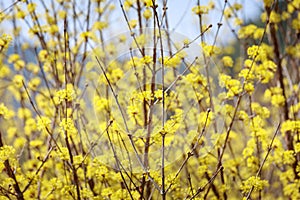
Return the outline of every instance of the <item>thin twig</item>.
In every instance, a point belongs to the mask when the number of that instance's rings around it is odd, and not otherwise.
[[[169,186],[167,187],[166,192],[169,191],[169,190],[174,183],[175,180],[178,176],[182,170],[183,168],[187,163],[189,159],[193,156],[195,151],[198,146],[201,139],[205,132],[208,121],[210,111],[212,110],[208,109],[207,112],[207,113],[204,125],[201,132],[198,136],[196,141],[192,148],[187,154],[187,156],[179,168],[171,182]]]
[[[41,114],[40,113],[37,109],[30,95],[26,85],[25,84],[23,80],[22,79],[22,83],[28,97],[31,105],[33,108],[36,114],[38,115],[39,119],[43,121],[42,118]],[[48,133],[52,140],[55,144],[59,151],[61,151],[61,150],[56,140],[53,136],[53,135],[45,124],[43,123],[47,133]]]
[[[160,190],[160,188],[158,185],[150,175],[149,170],[146,168],[145,167],[139,155],[136,147],[133,140],[133,137],[129,130],[127,123],[125,119],[125,116],[122,109],[118,99],[118,97],[113,88],[100,61],[98,57],[97,56],[95,57],[100,68],[103,73],[113,95],[116,102],[119,110],[122,116],[123,120],[130,143],[134,151],[136,157],[140,165],[145,173],[147,173],[147,174],[149,178],[153,183],[155,185],[156,189]]]
[[[50,155],[50,154],[54,148],[52,147],[51,146],[47,153],[45,157],[43,159],[41,164],[36,171],[34,175],[29,181],[23,190],[22,193],[25,193],[32,183],[35,178],[35,177],[39,172],[47,161],[49,159]]]
[[[205,188],[206,187],[211,184],[213,183],[211,182],[213,182],[220,171],[223,170],[224,167],[222,166],[221,165],[218,169],[210,179],[205,185],[197,189],[196,193],[189,199],[193,199],[201,193]]]
[[[0,15],[1,15],[8,10],[12,8],[20,2],[22,1],[19,0],[17,0],[14,2],[6,8],[1,11],[0,10]]]
[[[12,178],[14,182],[13,186],[16,193],[15,196],[16,196],[18,200],[24,200],[23,192],[21,191],[20,186],[17,180],[17,178],[14,171],[13,170],[10,164],[8,159],[4,161],[4,165],[6,170],[7,175],[11,178]],[[4,145],[2,139],[2,133],[0,130],[0,147],[3,147]]]
[[[261,175],[262,169],[270,153],[273,148],[273,143],[279,131],[281,124],[282,123],[279,123],[274,134],[270,143],[268,147],[268,150],[265,157],[264,158],[256,174],[256,177],[260,177]],[[252,186],[246,198],[247,200],[250,199],[251,193],[253,192],[254,188],[254,186]]]

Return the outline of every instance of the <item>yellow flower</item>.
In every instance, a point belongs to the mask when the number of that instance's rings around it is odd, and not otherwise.
[[[201,45],[204,52],[206,56],[211,56],[215,55],[220,54],[221,51],[220,48],[217,47],[212,45],[207,45],[207,44],[203,42]]]
[[[108,99],[104,98],[100,98],[99,96],[95,96],[94,99],[94,104],[96,111],[104,111],[102,110],[106,111],[105,110],[107,111],[109,107],[109,103]]]
[[[58,155],[61,160],[68,161],[69,160],[69,156],[68,149],[65,147],[61,147],[60,150],[62,150],[58,152]]]
[[[0,66],[0,78],[3,78],[9,76],[10,72],[10,68],[6,65],[3,64],[1,68]]]
[[[224,16],[227,18],[231,18],[233,16],[232,9],[233,8],[226,8],[224,12]]]
[[[27,5],[27,9],[29,13],[31,13],[35,11],[37,5],[34,3],[30,3]]]
[[[13,82],[17,88],[22,88],[23,87],[23,83],[24,77],[21,75],[15,75],[13,79]]]
[[[124,72],[119,68],[117,68],[113,70],[112,71],[110,74],[110,79],[108,79],[112,82],[110,83],[117,83],[117,81],[118,81],[124,76]]]
[[[143,14],[144,18],[147,20],[149,20],[152,16],[152,11],[150,9],[146,9]]]
[[[66,88],[63,89],[56,92],[54,96],[54,100],[56,104],[59,104],[63,102],[68,101],[68,102],[74,100],[75,98],[75,92],[72,84],[67,84]]]
[[[272,10],[269,17],[269,21],[272,23],[279,23],[281,20],[281,15]],[[267,18],[267,13],[265,12],[264,11],[261,15],[261,20],[262,22],[266,22]]]
[[[63,118],[59,125],[60,127],[60,132],[63,137],[66,132],[68,135],[68,136],[77,134],[77,130],[74,123],[73,119],[68,117],[69,118]]]
[[[96,21],[93,26],[94,29],[98,30],[102,30],[108,27],[108,23],[104,21]]]
[[[144,3],[146,7],[152,7],[153,5],[153,1],[155,4],[155,0],[144,0]]]
[[[165,56],[164,59],[164,65],[167,67],[172,67],[174,68],[178,66],[181,62],[181,57],[177,56],[179,55],[174,55],[173,57],[169,57]]]
[[[128,106],[127,107],[127,112],[130,117],[134,119],[135,119],[136,115],[140,112],[139,111],[138,107],[132,104]]]
[[[253,38],[259,40],[261,39],[264,33],[264,29],[262,28],[258,28],[254,31],[253,36]]]
[[[197,15],[208,14],[209,8],[208,6],[195,6],[192,8],[192,12],[196,14]]]
[[[233,65],[233,61],[231,57],[229,56],[224,56],[222,59],[223,65],[226,67],[232,67]]]
[[[20,119],[27,119],[32,117],[32,115],[31,111],[27,108],[20,108],[19,107],[18,112],[17,114]]]
[[[137,20],[130,20],[129,22],[129,26],[133,29],[137,26]]]
[[[294,163],[296,158],[295,157],[294,151],[290,150],[286,150],[288,151],[283,152],[283,164],[292,164]]]
[[[48,32],[52,35],[54,35],[58,33],[59,31],[59,29],[57,25],[55,24],[54,24],[50,26],[48,30]]]
[[[141,57],[141,62],[144,64],[151,64],[153,62],[153,58],[151,56],[147,55],[145,55],[142,59]]]
[[[142,34],[136,37],[136,42],[137,42],[139,46],[145,46],[145,45],[147,41],[146,35],[144,34]],[[134,44],[133,42],[134,46],[136,45],[135,41]]]
[[[253,70],[247,69],[249,68],[245,68],[241,70],[238,76],[243,78],[248,81],[251,81],[255,79],[256,78],[254,74],[253,75]],[[247,66],[245,63],[245,67]]]
[[[248,193],[253,186],[254,191],[260,191],[265,187],[269,185],[267,180],[261,180],[260,177],[251,176],[250,178],[249,178],[245,181],[243,181],[241,188],[243,192],[244,193]]]
[[[154,92],[155,99],[156,98],[159,100],[161,100],[163,96],[163,91],[161,89],[159,89],[155,91]],[[165,96],[166,98],[166,95]]]
[[[247,38],[253,35],[253,34],[257,28],[257,26],[253,24],[249,24],[251,25],[243,26],[238,32],[238,34],[239,38],[244,39],[242,38]]]
[[[222,87],[226,87],[224,88],[228,89],[227,96],[229,98],[231,98],[239,94],[242,90],[241,84],[239,80],[233,79],[229,76],[224,74],[220,74],[219,79],[219,85]]]
[[[0,118],[2,115],[4,119],[9,119],[14,116],[14,113],[7,108],[2,102],[0,105]]]
[[[281,127],[281,131],[284,132],[288,131],[299,132],[300,130],[300,120],[287,120],[283,122]]]
[[[41,81],[42,80],[38,77],[34,77],[33,80],[32,78],[28,84],[28,87],[33,90],[36,90],[39,85],[40,85]]]
[[[251,58],[255,58],[259,53],[259,49],[260,51],[259,46],[255,45],[254,45],[252,46],[247,49],[247,53],[250,59]]]
[[[243,20],[239,18],[235,18],[234,20],[234,24],[237,26],[241,26],[244,22]]]
[[[132,0],[125,0],[123,4],[124,6],[125,11],[128,11],[130,7],[131,8],[134,4],[134,1]]]
[[[26,13],[22,10],[19,8],[17,8],[17,12],[16,17],[19,19],[24,19],[26,17]]]
[[[31,118],[30,118],[26,120],[24,130],[26,135],[30,135],[32,131],[36,131],[37,129],[37,127],[35,119]]]
[[[274,106],[279,107],[285,105],[285,99],[283,95],[281,94],[274,94],[276,95],[272,95],[271,102]]]
[[[244,84],[246,85],[244,87],[245,91],[249,93],[249,94],[253,94],[252,93],[254,90],[255,89],[253,83],[248,82]]]
[[[82,39],[87,40],[89,38],[94,39],[95,37],[94,33],[90,31],[85,31],[87,32],[82,32],[80,35],[80,36]]]
[[[38,58],[39,56],[40,61],[44,62],[45,61],[47,60],[48,56],[48,52],[45,50],[41,50],[39,53]]]
[[[67,14],[66,11],[62,10],[59,10],[58,13],[59,18],[61,19],[65,19]]]
[[[206,76],[205,78],[202,74],[198,74],[191,73],[187,74],[185,77],[184,75],[184,80],[185,80],[190,83],[194,85],[193,86],[197,87],[197,86],[201,85],[206,86],[207,84]]]
[[[11,159],[15,157],[15,151],[14,147],[5,145],[1,147],[0,148],[0,162],[2,163],[7,160]]]
[[[18,60],[14,63],[14,67],[16,71],[19,71],[25,67],[25,62],[22,60]]]
[[[20,59],[20,56],[17,54],[11,54],[8,59],[8,63],[13,63]]]
[[[242,9],[243,8],[242,4],[236,3],[234,3],[232,7],[237,11]]]
[[[119,37],[119,42],[123,43],[126,42],[126,38],[127,40],[126,35],[122,34],[121,34]]]
[[[2,34],[2,36],[0,38],[0,51],[1,53],[1,49],[7,48],[12,39],[12,37],[10,35],[6,34]]]
[[[49,130],[51,122],[51,121],[48,117],[42,116],[39,118],[38,117],[37,124],[37,128],[39,131],[44,130],[46,130],[47,127]]]

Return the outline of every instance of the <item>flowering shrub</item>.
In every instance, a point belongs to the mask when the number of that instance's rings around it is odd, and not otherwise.
[[[1,30],[0,39],[0,125],[0,199],[248,199],[300,199],[300,119],[300,81],[299,70],[300,0],[278,1],[265,0],[259,3],[263,11],[256,23],[249,23],[242,17],[246,8],[241,3],[224,0],[218,6],[213,1],[203,4],[197,1],[189,11],[197,21],[197,37],[191,38],[177,33],[170,26],[171,1],[139,0],[110,1],[102,0],[72,1],[53,0],[49,1],[19,0],[1,8],[0,19],[1,27],[12,27]],[[229,28],[237,44],[222,45],[221,35]],[[213,13],[219,17],[217,21],[207,24]],[[118,27],[124,27],[124,32],[115,34]]]

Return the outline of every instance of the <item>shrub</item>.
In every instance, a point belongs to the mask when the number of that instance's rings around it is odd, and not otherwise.
[[[189,11],[197,22],[194,28],[198,34],[194,38],[177,33],[170,24],[176,13],[167,7],[177,2],[142,0],[108,1],[103,0],[73,1],[41,1],[22,0],[3,7],[0,16],[2,27],[12,27],[11,34],[8,28],[3,29],[0,40],[0,85],[0,171],[0,199],[209,199],[300,199],[300,175],[300,140],[299,66],[300,1],[264,1],[259,3],[263,11],[255,23],[248,22],[241,17],[248,7],[226,0],[217,5],[212,1],[204,5],[198,0]],[[223,36],[231,35],[235,40],[230,44]],[[206,24],[217,14],[218,19]],[[121,34],[115,30],[124,30]]]

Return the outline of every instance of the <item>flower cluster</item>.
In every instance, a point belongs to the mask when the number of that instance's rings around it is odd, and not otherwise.
[[[15,1],[11,6],[6,3],[0,5],[0,25],[6,28],[1,31],[0,40],[0,173],[0,199],[227,199],[300,199],[300,140],[300,101],[299,72],[300,46],[299,42],[300,25],[300,0],[282,1],[264,0],[257,4],[260,17],[249,22],[244,3],[224,1],[219,4],[210,1],[205,4],[201,1],[193,2],[186,8],[197,25],[192,27],[196,37],[184,36],[176,33],[177,27],[189,29],[193,23],[186,23],[185,15],[174,24],[174,13],[180,17],[181,6],[174,1],[136,0],[112,1],[103,0],[73,1],[54,0],[49,4],[45,0]],[[180,8],[174,11],[174,5]]]

